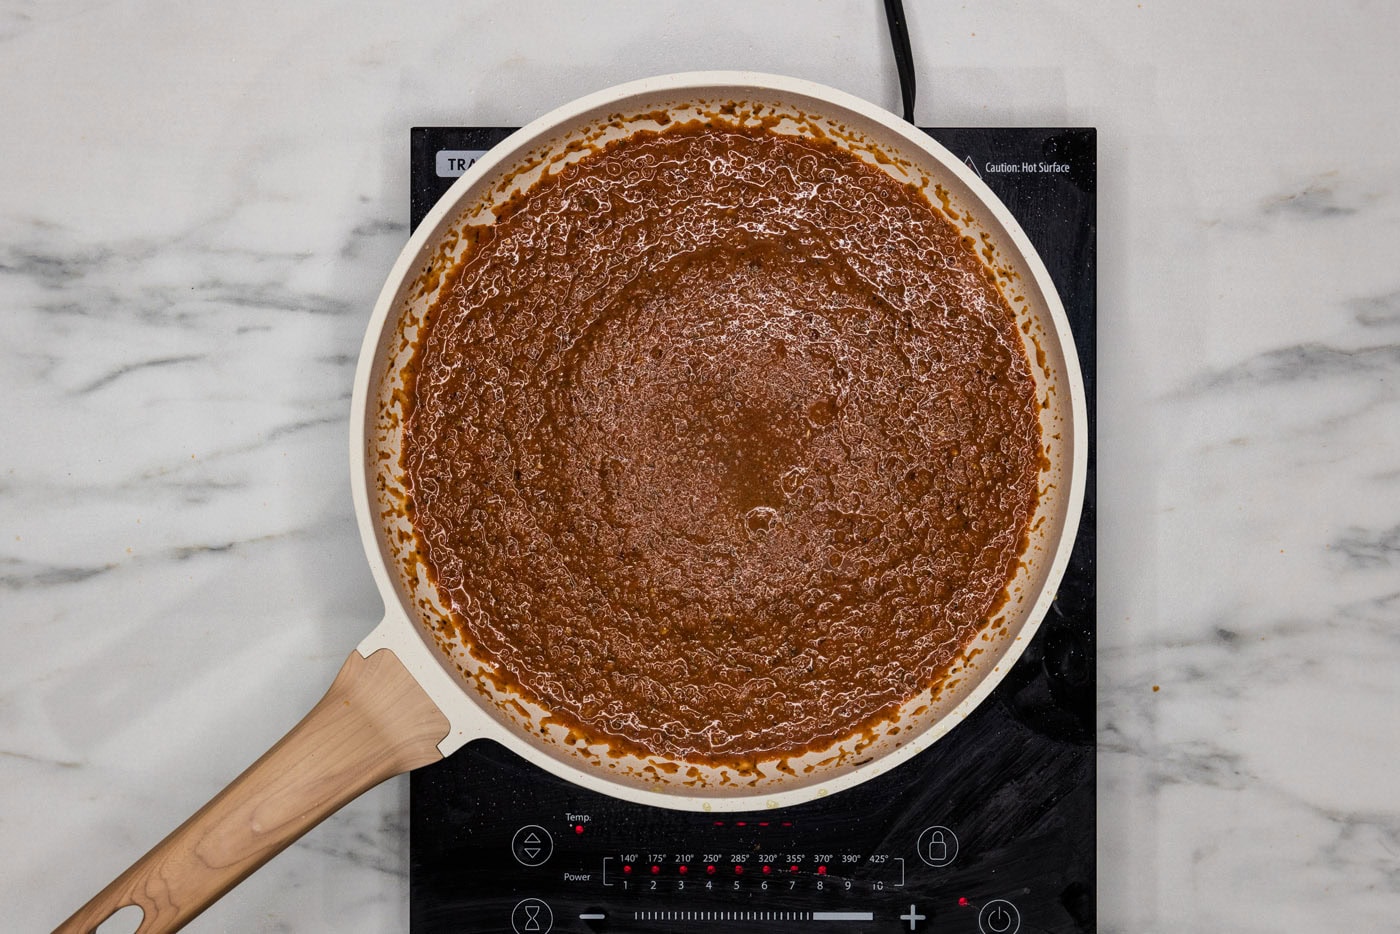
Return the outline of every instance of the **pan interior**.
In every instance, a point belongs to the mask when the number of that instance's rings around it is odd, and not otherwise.
[[[593,98],[545,118],[500,145],[453,187],[411,240],[399,267],[405,275],[381,300],[382,325],[369,373],[365,413],[365,496],[376,532],[376,549],[394,593],[385,599],[405,608],[417,632],[464,688],[452,720],[475,721],[484,733],[568,779],[605,791],[675,807],[730,809],[787,803],[835,791],[887,770],[947,732],[995,685],[1034,633],[1067,558],[1082,493],[1082,389],[1062,313],[1044,271],[1005,210],[961,170],[952,156],[860,102],[802,83],[748,78],[732,81],[655,81]],[[421,324],[468,240],[464,231],[493,220],[492,210],[548,172],[554,172],[610,139],[694,118],[763,122],[779,133],[821,134],[900,180],[921,187],[976,243],[1017,317],[1041,402],[1041,430],[1046,454],[1028,547],[1009,587],[1010,599],[989,626],[977,636],[943,683],[909,700],[891,720],[830,747],[746,767],[716,766],[624,753],[582,740],[528,698],[511,691],[490,665],[461,643],[414,547],[414,534],[406,512],[407,484],[399,457],[407,392],[404,377]]]

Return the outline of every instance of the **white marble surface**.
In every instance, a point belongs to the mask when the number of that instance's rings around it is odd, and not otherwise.
[[[0,887],[5,931],[47,931],[236,774],[312,704],[380,610],[354,528],[346,466],[348,392],[365,318],[406,233],[407,129],[414,124],[518,124],[579,93],[648,74],[696,68],[751,68],[815,79],[897,108],[897,84],[878,2],[290,4],[90,3],[0,1],[0,706]],[[920,76],[921,123],[1093,125],[1100,129],[1100,930],[1120,932],[1393,931],[1400,915],[1400,191],[1400,8],[1388,3],[1018,2],[959,4],[906,0]],[[406,782],[396,779],[356,802],[266,867],[190,926],[195,932],[406,930]]]

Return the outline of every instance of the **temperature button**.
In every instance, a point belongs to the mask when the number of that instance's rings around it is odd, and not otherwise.
[[[515,832],[511,842],[511,850],[514,857],[521,864],[528,867],[536,867],[544,864],[552,856],[553,841],[549,832],[539,825],[525,825]]]

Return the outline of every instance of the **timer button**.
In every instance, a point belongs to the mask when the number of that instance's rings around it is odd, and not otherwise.
[[[517,903],[512,911],[510,919],[512,928],[515,934],[547,934],[553,928],[553,918],[552,911],[547,903],[540,899],[531,897],[524,899]]]
[[[1020,928],[1020,918],[1018,909],[1009,901],[998,899],[985,903],[979,913],[978,922],[982,934],[1016,934]]]
[[[538,825],[525,825],[515,832],[511,842],[511,850],[514,857],[520,864],[529,867],[537,867],[544,864],[552,854],[553,844],[552,837],[547,830]]]

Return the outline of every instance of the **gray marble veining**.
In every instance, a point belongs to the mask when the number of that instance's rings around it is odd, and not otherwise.
[[[724,2],[700,5],[504,5],[477,1],[352,10],[334,4],[0,4],[0,685],[0,879],[7,930],[48,930],[264,750],[312,704],[382,610],[357,540],[346,463],[349,388],[369,310],[406,235],[408,127],[419,124],[519,124],[582,92],[651,73],[733,67],[798,74],[896,108],[899,95],[877,3]],[[920,74],[920,119],[931,124],[1094,124],[1100,131],[1100,930],[1115,932],[1395,931],[1400,908],[1400,240],[1399,10],[1384,3],[1146,3],[906,6]],[[406,784],[394,780],[351,804],[195,921],[192,931],[406,930]]]

